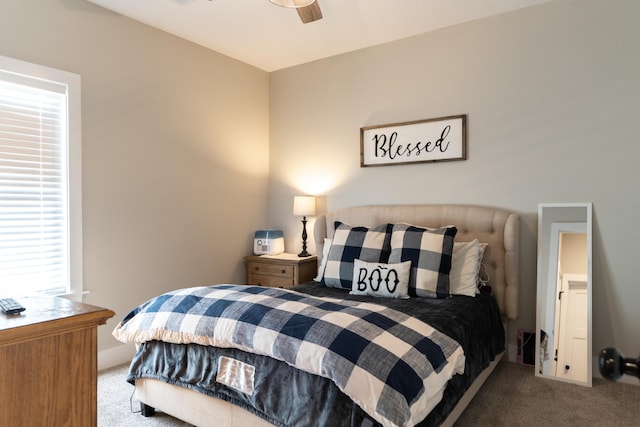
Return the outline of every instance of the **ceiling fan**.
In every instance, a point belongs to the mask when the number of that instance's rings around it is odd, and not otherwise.
[[[307,23],[319,20],[323,18],[321,10],[317,0],[268,0],[273,4],[281,7],[290,8],[295,8],[302,22]],[[195,2],[195,0],[173,0],[180,4],[187,4]]]
[[[319,20],[323,17],[317,0],[268,0],[274,4],[282,7],[295,8],[299,16],[303,23],[307,23]]]

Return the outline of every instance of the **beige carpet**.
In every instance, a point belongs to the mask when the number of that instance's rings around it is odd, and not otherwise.
[[[533,368],[512,363],[504,362],[498,365],[495,372],[487,381],[459,419],[456,426],[538,426],[549,427],[590,426],[613,427],[640,426],[640,387],[628,384],[616,383],[594,378],[592,388],[585,387],[557,381],[535,377]]]
[[[184,423],[168,415],[158,411],[153,417],[144,417],[139,413],[140,407],[138,402],[132,402],[132,394],[134,389],[132,385],[125,381],[128,364],[101,371],[98,378],[98,402],[97,406],[98,418],[98,427],[121,427],[146,426],[169,427],[177,426],[184,427],[190,426],[190,424]]]
[[[498,365],[494,373],[485,384],[456,424],[457,427],[478,426],[541,426],[545,427],[566,426],[609,426],[613,427],[640,426],[640,387],[594,379],[593,388],[588,388],[534,377],[533,368],[504,362]],[[125,380],[127,366],[123,365],[100,373],[98,384],[98,427],[151,426],[178,426],[185,427],[190,425],[159,412],[154,417],[146,418],[132,411],[130,400],[133,389]],[[139,412],[139,405],[135,402],[132,409]]]

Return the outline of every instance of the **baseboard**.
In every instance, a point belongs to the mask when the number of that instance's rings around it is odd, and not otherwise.
[[[637,378],[629,375],[625,375],[619,380],[618,381],[618,382],[632,385],[636,386],[640,385],[640,379]]]
[[[504,359],[506,361],[514,363],[518,363],[517,362],[518,347],[517,344],[508,344],[506,347],[506,353]]]
[[[517,345],[508,345],[506,354],[504,360],[515,363],[517,363]],[[595,378],[603,379],[603,378],[599,371],[599,356],[594,356],[592,362],[592,377]],[[629,375],[625,375],[617,381],[623,383],[639,386],[640,384],[640,379]]]
[[[129,362],[133,357],[135,353],[135,346],[132,344],[125,344],[104,350],[98,352],[98,370],[100,371]]]

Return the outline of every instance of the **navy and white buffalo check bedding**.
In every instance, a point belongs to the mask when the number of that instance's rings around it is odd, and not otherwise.
[[[331,379],[338,387],[371,416],[385,426],[411,426],[423,419],[439,401],[448,380],[454,375],[464,372],[465,356],[458,343],[417,319],[389,308],[375,304],[311,296],[287,290],[255,286],[220,285],[185,289],[161,295],[137,307],[122,320],[112,334],[123,342],[141,342],[158,340],[180,344],[191,343],[221,347],[229,347],[272,357],[305,371]]]

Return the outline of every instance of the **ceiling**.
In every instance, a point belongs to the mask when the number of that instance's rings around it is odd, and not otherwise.
[[[86,0],[98,5],[270,72],[339,54],[400,39],[469,21],[547,2],[552,0],[318,0],[324,19],[306,24],[301,22],[295,10],[276,6],[265,0]]]

